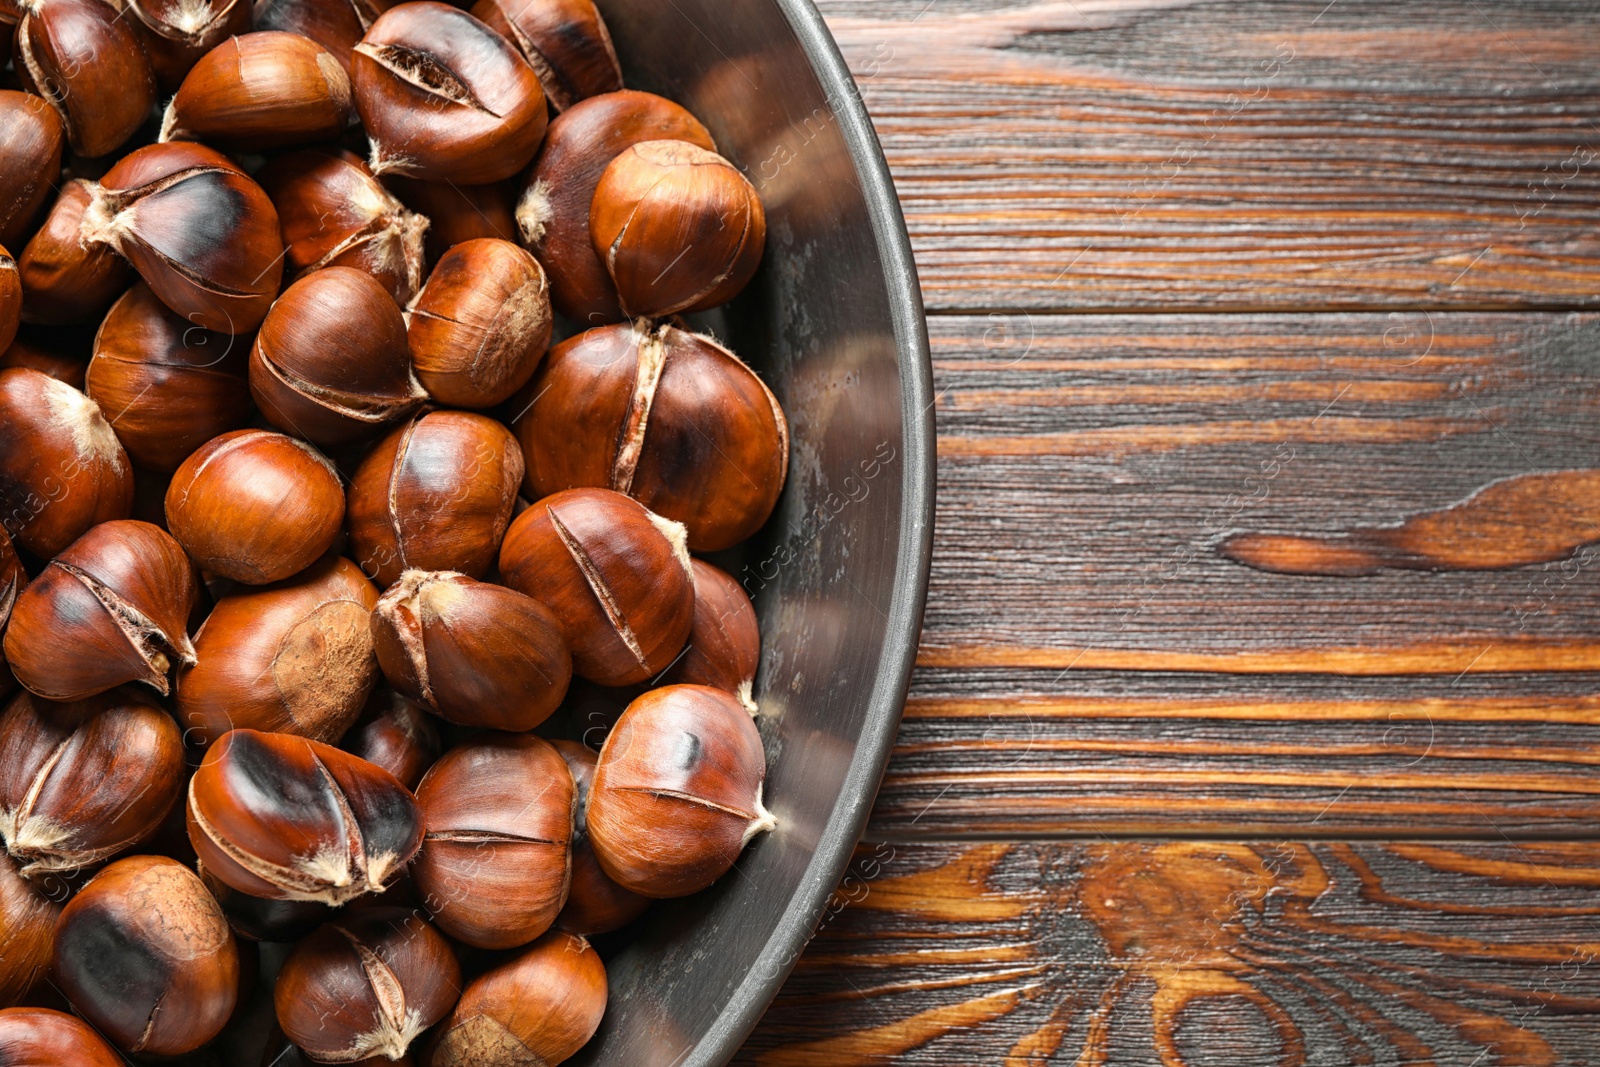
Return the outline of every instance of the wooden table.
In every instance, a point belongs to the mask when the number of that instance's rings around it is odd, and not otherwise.
[[[743,1065],[1424,1065],[1468,1067],[1600,1064],[1600,552],[1600,361],[1600,208],[1600,3],[1553,0],[825,0],[822,6],[863,88],[896,178],[922,272],[939,400],[939,529],[918,673],[866,841],[809,950],[738,1061]]]

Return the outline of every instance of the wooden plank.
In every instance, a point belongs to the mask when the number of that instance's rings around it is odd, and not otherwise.
[[[822,0],[820,5],[858,79],[891,164],[913,239],[930,309],[1142,309],[1591,306],[1600,298],[1600,66],[1600,21],[1584,0],[1042,0]]]
[[[1600,844],[1284,843],[1101,841],[1050,844],[864,845],[793,975],[735,1063],[748,1067],[816,1067],[1075,1063],[1083,1067],[1337,1067],[1390,1064],[1547,1066],[1592,1064],[1600,1016]]]
[[[1593,628],[1600,604],[1600,496],[1592,492],[1600,319],[1586,314],[1398,314],[940,317],[931,322],[940,426],[939,515],[919,674],[873,820],[874,832],[898,839],[965,834],[1162,833],[1509,837],[1590,835],[1600,815],[1600,645]],[[1306,543],[1391,554],[1338,574],[1306,554],[1250,558],[1248,537],[1302,538]]]

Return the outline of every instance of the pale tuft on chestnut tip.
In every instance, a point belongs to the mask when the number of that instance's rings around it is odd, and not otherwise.
[[[525,191],[518,202],[515,212],[516,222],[525,242],[529,244],[536,244],[543,238],[546,228],[555,215],[550,196],[550,186],[542,179],[536,179]]]
[[[687,573],[692,574],[692,561],[687,543],[687,529],[682,523],[666,518],[646,509],[649,520],[671,545],[674,555]]]
[[[763,804],[764,783],[758,787],[755,802],[755,817],[746,827],[741,840],[741,848],[745,847],[759,834],[775,830],[778,825],[777,819]]]

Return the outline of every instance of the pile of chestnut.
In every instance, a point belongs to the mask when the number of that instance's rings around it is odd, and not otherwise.
[[[592,1037],[606,1008],[606,970],[588,937],[622,930],[655,900],[708,887],[774,819],[761,802],[766,763],[752,695],[760,644],[752,603],[733,577],[697,556],[728,550],[763,527],[785,482],[789,430],[773,393],[732,351],[678,317],[724,304],[752,279],[766,240],[761,200],[693,114],[663,97],[625,89],[609,35],[591,0],[480,0],[470,9],[422,0],[0,0],[0,316],[0,1064],[122,1064],[125,1056],[229,1064],[258,979],[275,972],[263,1064],[401,1062],[448,1067],[559,1064]]]

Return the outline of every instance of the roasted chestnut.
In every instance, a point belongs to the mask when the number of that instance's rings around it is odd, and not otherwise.
[[[379,689],[369,699],[360,717],[341,740],[340,747],[390,772],[409,789],[415,790],[425,773],[437,760],[442,750],[439,734],[429,717],[416,702],[391,690]]]
[[[621,307],[630,315],[656,317],[708,309],[727,302],[746,286],[760,263],[765,241],[765,214],[755,189],[739,170],[721,156],[679,140],[655,140],[632,145],[609,163],[597,184],[590,210],[590,237],[617,290]]]
[[[758,621],[750,598],[736,580],[725,572],[697,558],[693,563],[695,594],[694,619],[688,644],[684,653],[662,679],[668,684],[701,684],[733,693],[752,715],[759,710],[753,698],[753,685],[760,658],[760,634]]]
[[[11,1007],[22,1001],[42,982],[50,966],[54,928],[61,909],[52,897],[22,877],[14,860],[0,851],[0,1007]],[[5,1032],[0,1027],[0,1050],[7,1049]],[[4,1052],[0,1051],[0,1064],[5,1063]],[[0,1020],[6,1019],[6,1013],[0,1010]]]
[[[5,655],[19,683],[48,700],[67,701],[89,697],[129,682],[144,682],[165,696],[169,690],[168,671],[176,664],[194,664],[195,652],[186,633],[186,622],[199,593],[192,565],[177,542],[156,526],[135,520],[117,520],[98,524],[58,555],[18,596],[4,638]]]
[[[49,199],[60,177],[64,130],[58,113],[38,95],[0,89],[0,244],[17,251],[23,247],[33,222]]]
[[[336,741],[359,715],[379,675],[368,619],[379,595],[354,564],[335,556],[280,584],[237,591],[221,597],[195,637],[199,663],[179,673],[175,704],[180,723],[190,729],[189,741],[205,745],[235,727],[290,733],[328,742]]]
[[[575,785],[577,794],[571,852],[571,880],[566,902],[556,920],[556,927],[574,934],[589,935],[611,932],[634,920],[648,908],[651,900],[619,885],[604,872],[589,842],[587,830],[587,808],[597,761],[597,754],[585,744],[565,739],[550,742],[566,763]]]
[[[39,878],[54,872],[70,872],[90,868],[145,840],[156,831],[180,795],[184,779],[183,745],[177,725],[166,712],[128,695],[111,694],[72,704],[49,704],[23,691],[0,714],[0,837],[25,878]]]
[[[412,871],[412,881],[435,922],[449,935],[480,948],[509,948],[532,941],[551,926],[567,897],[575,800],[574,785],[561,756],[545,741],[529,734],[486,734],[447,752],[425,776],[416,794],[426,828],[423,846]]]
[[[512,589],[473,580],[463,574],[411,570],[382,595],[372,615],[372,629],[379,663],[390,685],[447,720],[468,726],[517,731],[532,729],[547,718],[563,699],[571,676],[571,659],[560,623],[541,603]]]
[[[534,71],[505,38],[462,10],[430,0],[393,7],[378,18],[353,50],[351,76],[358,112],[372,140],[372,170],[378,174],[394,173],[423,179],[473,185],[508,179],[529,164],[544,137],[547,121],[545,93]]]
[[[86,393],[104,411],[113,412],[111,426],[132,459],[143,467],[162,472],[174,471],[193,451],[212,438],[246,423],[251,407],[246,371],[250,339],[211,332],[190,324],[167,308],[144,283],[138,283],[116,302],[98,331],[86,377]]]
[[[22,287],[16,261],[4,247],[0,245],[0,353],[8,348],[14,339],[20,323],[22,304]]]
[[[540,601],[558,617],[571,647],[575,672],[603,685],[618,686],[644,681],[668,667],[685,645],[692,621],[693,585],[683,526],[653,513],[629,498],[605,489],[572,489],[542,498],[513,520],[501,549],[500,570],[505,584]]]
[[[333,464],[306,442],[268,431],[248,429],[223,434],[207,442],[179,466],[167,491],[165,512],[169,530],[204,571],[249,584],[264,584],[286,579],[310,566],[330,549],[339,535],[345,512],[345,494]]]
[[[256,0],[254,7],[254,27],[258,30],[277,30],[291,32],[310,38],[328,50],[348,70],[353,48],[380,13],[396,4],[400,0]]]
[[[251,391],[265,418],[276,427],[326,446],[348,444],[368,437],[419,408],[428,397],[412,373],[403,316],[389,293],[369,273],[338,265],[313,272],[291,285],[272,307],[251,350],[249,374]]]
[[[362,461],[352,477],[348,494],[350,553],[381,586],[391,585],[408,569],[457,571],[478,579],[491,571],[512,514],[523,473],[522,457],[514,439],[500,423],[478,414],[444,411],[415,417],[390,433]]]
[[[258,172],[258,178],[278,209],[290,270],[296,277],[326,266],[352,267],[375,276],[401,306],[408,302],[422,285],[424,233],[430,231],[428,217],[408,210],[375,178],[363,162],[349,152],[309,149],[278,157]]]
[[[516,424],[533,492],[541,495],[579,486],[605,487],[634,497],[655,513],[685,524],[692,551],[718,551],[754,534],[768,519],[784,484],[788,458],[788,425],[776,398],[755,373],[715,340],[674,327],[644,323],[598,327],[552,348],[531,386],[535,399]]]
[[[422,816],[411,793],[386,771],[327,744],[289,735],[237,728],[213,744],[190,782],[187,810],[189,834],[201,862],[212,877],[241,892],[270,899],[312,901],[337,906],[368,893],[383,891],[416,853],[422,842]]]
[[[730,868],[753,837],[778,825],[762,802],[765,760],[761,738],[747,710],[731,694],[700,685],[675,685],[650,691],[632,703],[605,741],[590,792],[587,816],[588,837],[602,868],[614,881],[641,895],[660,898],[688,895],[709,886]]]
[[[480,0],[470,9],[473,15],[514,43],[539,77],[553,111],[561,112],[584,98],[622,89],[622,74],[607,27],[592,0]]]
[[[515,218],[515,198],[509,181],[462,187],[451,183],[427,182],[391,174],[383,182],[409,209],[429,219],[425,242],[426,261],[430,264],[436,263],[451,247],[469,240],[488,238],[517,241],[518,233]]]
[[[107,244],[127,258],[164,304],[194,324],[216,332],[240,334],[257,328],[278,291],[282,270],[282,245],[276,211],[264,191],[241,170],[217,152],[189,143],[162,143],[139,148],[114,165],[92,189],[92,199],[84,213],[81,233],[85,241]]]
[[[16,543],[43,559],[53,557],[95,524],[128,516],[132,507],[133,475],[127,456],[97,405],[80,391],[41,372],[23,367],[0,371],[0,488],[4,527]]]
[[[24,294],[22,319],[31,323],[58,324],[98,319],[125,288],[130,271],[127,261],[105,244],[86,240],[83,235],[83,221],[94,194],[92,185],[78,179],[65,184],[43,223],[24,248],[17,265]]]
[[[555,1067],[576,1053],[597,1031],[607,1002],[607,978],[602,960],[584,938],[558,931],[549,933],[513,959],[488,970],[468,984],[455,1007],[440,1025],[432,1046],[431,1067],[523,1067],[534,1064]]]
[[[348,1063],[372,1056],[399,1060],[418,1036],[445,1016],[460,993],[461,971],[448,942],[430,924],[403,908],[370,908],[341,917],[299,943],[285,962],[273,990],[276,1016],[286,1036],[318,1063]]]
[[[46,1065],[69,1064],[73,1067],[125,1067],[121,1055],[100,1037],[90,1025],[66,1013],[46,1008],[16,1007],[0,1010],[0,1063],[8,1067],[42,1067]]]
[[[650,140],[677,139],[714,151],[715,145],[705,127],[680,105],[650,93],[623,90],[583,99],[555,118],[517,206],[517,219],[523,238],[547,271],[554,308],[585,327],[624,319],[613,283],[592,244],[590,234],[590,206],[601,175],[612,160],[630,145]]]
[[[496,239],[477,239],[452,247],[441,259],[408,309],[408,336],[418,379],[432,397],[442,403],[466,408],[487,408],[502,403],[529,381],[548,345],[553,328],[546,275],[533,256],[513,243]]]
[[[250,0],[118,0],[119,9],[133,17],[160,88],[169,93],[177,89],[190,69],[207,53],[231,36],[248,33],[251,22]]]
[[[321,45],[295,33],[267,31],[229,37],[203,56],[188,73],[166,109],[159,139],[203,141],[229,148],[253,151],[337,139],[355,118],[347,70]]]
[[[71,148],[80,157],[98,157],[119,148],[139,128],[156,102],[156,86],[151,67],[136,33],[113,6],[100,0],[13,0],[21,15],[13,45],[13,61],[23,88],[44,98],[60,113]]]
[[[75,1010],[125,1052],[171,1057],[196,1049],[217,1035],[233,1013],[240,987],[240,957],[233,935],[219,906],[194,872],[172,859],[140,855],[112,863],[88,883],[63,909],[54,936],[54,974]]]

